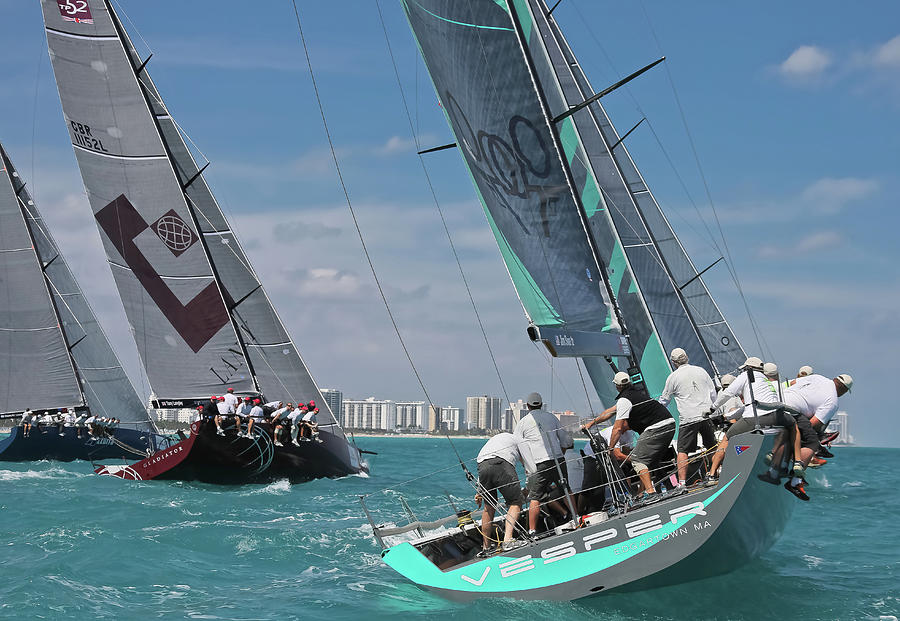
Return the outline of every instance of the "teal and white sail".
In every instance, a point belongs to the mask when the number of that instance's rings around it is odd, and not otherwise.
[[[3,170],[0,176],[0,383],[0,412],[87,406],[94,415],[120,418],[123,424],[147,430],[153,430],[153,424],[134,389],[30,195],[4,149],[0,146]]]
[[[666,222],[666,234],[648,232],[637,197],[646,193],[627,155],[612,159],[601,126],[615,134],[597,103],[558,122],[552,120],[593,94],[558,32],[546,19],[546,6],[533,0],[475,0],[463,3],[446,0],[403,0],[403,4],[421,52],[479,194],[514,283],[532,324],[530,334],[548,344],[553,354],[581,356],[604,403],[610,403],[615,395],[610,381],[615,370],[639,366],[651,395],[659,394],[671,368],[666,351],[676,346],[687,349],[695,362],[714,370],[695,316],[676,288],[681,283],[667,271],[658,242],[678,244]],[[555,345],[581,341],[581,333],[627,333],[628,345],[618,352],[600,347],[567,349]],[[728,330],[728,342],[740,347]]]

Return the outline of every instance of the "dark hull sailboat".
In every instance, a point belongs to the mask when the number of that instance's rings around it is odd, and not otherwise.
[[[332,436],[318,448],[274,453],[274,469],[293,481],[365,471],[358,448],[347,438],[327,405],[202,174],[208,164],[200,165],[149,76],[146,59],[141,58],[109,1],[99,0],[62,4],[52,0],[41,0],[52,64],[65,118],[95,220],[154,395],[154,408],[188,408],[232,387],[237,395],[265,396],[265,400],[298,403],[315,399],[321,406],[317,421]],[[222,480],[267,476],[272,464],[249,476],[243,464],[243,443],[208,442],[203,428],[182,462],[158,476],[201,478],[200,473],[233,466],[236,472],[222,475]],[[304,457],[308,451],[328,453],[315,459]],[[231,458],[221,462],[221,451],[231,451]]]
[[[657,398],[673,368],[666,351],[685,349],[692,363],[715,375],[731,372],[747,357],[634,164],[599,100],[641,72],[595,94],[544,0],[401,0],[426,67],[529,321],[528,337],[545,345],[553,357],[575,357],[584,365],[603,404],[615,403],[614,373],[624,371],[653,398]],[[372,525],[386,563],[416,584],[453,600],[493,597],[570,600],[612,590],[642,589],[724,573],[761,554],[779,538],[796,500],[782,489],[756,477],[766,471],[765,459],[784,430],[774,428],[733,437],[717,483],[647,505],[635,503],[630,490],[609,488],[613,508],[521,540],[524,545],[480,560],[481,525],[456,516],[394,528]],[[386,546],[384,539],[416,531],[418,538]],[[440,527],[444,530],[428,536],[423,530]],[[566,492],[570,513],[576,509]]]
[[[55,424],[39,428],[36,424],[26,437],[22,426],[13,427],[9,436],[0,441],[0,461],[31,461],[44,460],[67,461],[82,460],[97,461],[117,459],[133,459],[156,450],[160,437],[149,431],[119,428],[110,433],[94,437],[84,429],[80,437],[74,427],[63,427],[61,433]]]
[[[4,149],[0,145],[0,379],[4,388],[0,393],[0,418],[18,422],[26,408],[31,408],[39,415],[49,412],[67,411],[119,419],[123,425],[110,433],[95,427],[95,435],[60,423],[34,424],[27,437],[23,426],[14,427],[10,435],[0,441],[0,461],[26,461],[48,459],[66,461],[81,459],[133,458],[157,450],[155,429],[82,292],[17,171]]]
[[[122,466],[108,465],[96,469],[98,474],[133,480],[169,479],[190,480],[221,484],[264,482],[286,479],[292,482],[301,482],[316,478],[332,478],[368,472],[367,464],[352,463],[349,450],[345,459],[340,458],[341,442],[327,432],[320,432],[321,442],[305,441],[296,446],[274,446],[271,424],[254,425],[253,438],[238,437],[234,430],[227,430],[225,436],[217,435],[214,423],[207,421],[192,423],[189,437],[136,463]]]

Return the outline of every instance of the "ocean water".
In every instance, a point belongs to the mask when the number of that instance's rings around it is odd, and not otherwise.
[[[359,438],[360,447],[380,453],[370,458],[373,476],[318,481],[291,486],[285,480],[265,485],[225,487],[179,482],[131,482],[93,475],[89,463],[0,463],[0,619],[342,619],[450,618],[669,619],[889,619],[900,616],[900,477],[897,467],[900,449],[837,448],[834,462],[814,474],[810,503],[799,502],[783,538],[759,560],[721,577],[635,594],[609,594],[569,603],[492,600],[463,605],[450,603],[415,588],[382,563],[358,498],[369,493],[366,503],[378,521],[403,520],[397,495],[402,494],[421,519],[450,514],[449,503],[471,507],[471,493],[446,439]],[[475,456],[483,441],[466,439],[454,441],[464,460]],[[401,486],[402,482],[436,470],[438,474]]]

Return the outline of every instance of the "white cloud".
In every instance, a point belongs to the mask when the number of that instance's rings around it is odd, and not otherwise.
[[[785,78],[801,79],[806,80],[820,76],[832,63],[831,55],[825,50],[817,46],[804,45],[799,47],[791,53],[789,57],[779,65],[779,71]]]
[[[852,177],[838,178],[832,178],[826,177],[813,182],[802,191],[801,198],[809,208],[826,213],[835,213],[841,210],[850,203],[871,197],[881,188],[878,181],[871,179],[864,179]]]
[[[878,47],[875,51],[872,58],[874,64],[884,67],[895,68],[900,67],[900,35],[898,35]]]
[[[757,252],[758,256],[762,258],[774,258],[789,257],[801,254],[811,254],[823,250],[830,251],[845,241],[838,231],[819,231],[806,236],[794,242],[777,245],[765,245],[760,247]]]

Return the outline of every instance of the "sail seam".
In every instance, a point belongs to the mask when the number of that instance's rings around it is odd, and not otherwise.
[[[152,155],[130,156],[97,152],[91,149],[88,149],[79,145],[73,144],[73,148],[84,152],[111,159],[130,160],[157,160],[166,159],[167,155]]]
[[[46,27],[46,31],[63,37],[86,40],[105,40],[114,41],[118,38],[114,35],[88,35],[72,33],[60,30],[50,27]]]

